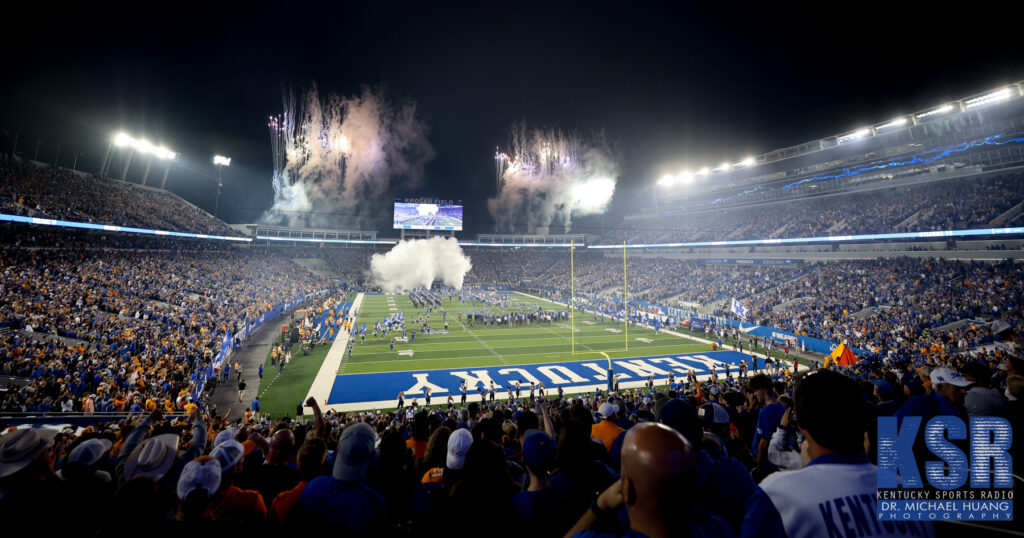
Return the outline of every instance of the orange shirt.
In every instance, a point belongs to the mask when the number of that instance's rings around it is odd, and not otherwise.
[[[308,482],[304,481],[300,481],[298,485],[291,489],[280,493],[276,495],[271,504],[270,513],[277,521],[282,522],[286,521],[291,510],[298,502]]]
[[[257,490],[243,490],[233,485],[230,488],[215,495],[211,502],[209,511],[212,520],[247,521],[257,518],[262,519],[266,517],[267,511],[263,498]]]
[[[426,441],[418,441],[411,438],[406,441],[406,446],[413,449],[415,457],[418,459],[422,459],[425,455],[426,451],[427,443]]]
[[[443,484],[443,475],[444,467],[435,467],[430,469],[422,476],[421,483],[424,484],[432,483]]]
[[[612,446],[617,438],[624,430],[613,422],[609,420],[601,420],[601,422],[592,426],[591,436],[602,441],[609,453]]]

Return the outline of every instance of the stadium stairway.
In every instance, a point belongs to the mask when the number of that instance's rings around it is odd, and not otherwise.
[[[1022,201],[996,217],[996,218],[989,222],[989,226],[1000,226],[1006,223],[1013,222],[1024,213],[1024,201]]]
[[[894,230],[899,231],[904,230],[914,225],[919,219],[923,210],[920,210],[915,212],[899,223],[895,226]]]
[[[890,307],[876,306],[870,306],[857,311],[850,314],[850,316],[856,319],[861,319],[866,318],[870,316],[879,311]]]
[[[321,277],[328,279],[338,278],[340,273],[328,260],[320,258],[291,258],[292,261],[313,273]]]
[[[827,229],[826,232],[828,234],[833,234],[842,231],[845,227],[847,219],[842,219]]]
[[[791,223],[787,223],[782,226],[774,231],[770,235],[769,233],[769,238],[774,238],[781,237],[789,227]]]
[[[726,240],[730,240],[737,239],[741,238],[747,231],[752,225],[746,225],[738,228],[730,234],[726,236]]]
[[[973,324],[980,326],[985,326],[990,322],[971,318],[969,319],[963,319],[930,329],[935,332],[946,332],[958,329],[965,326]]]
[[[806,296],[792,299],[781,303],[772,307],[772,312],[782,311],[791,306],[813,300],[813,297]]]

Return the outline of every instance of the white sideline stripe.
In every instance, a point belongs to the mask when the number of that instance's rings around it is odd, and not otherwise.
[[[325,402],[330,395],[336,375],[339,370],[347,348],[350,333],[342,330],[331,346],[311,386],[307,395],[303,400],[304,414],[306,409],[305,402],[311,395],[319,402]],[[353,302],[346,319],[353,319],[353,312],[358,311],[364,297],[364,293],[359,293]]]

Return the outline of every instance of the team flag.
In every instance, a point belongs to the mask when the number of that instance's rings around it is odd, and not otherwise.
[[[732,302],[731,311],[739,316],[744,319],[747,319],[748,309],[744,305],[734,298],[733,297]]]
[[[840,343],[826,360],[825,367],[828,367],[830,363],[834,362],[835,364],[846,367],[855,364],[858,360],[852,351],[844,343]]]

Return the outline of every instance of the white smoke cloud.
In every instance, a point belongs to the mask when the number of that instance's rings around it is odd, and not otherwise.
[[[386,292],[398,292],[421,288],[429,288],[434,281],[440,279],[448,286],[458,289],[462,288],[465,275],[472,269],[471,260],[464,254],[456,239],[435,237],[430,239],[399,242],[390,252],[382,254],[374,254],[370,261],[370,270],[372,281]]]
[[[427,139],[427,128],[418,116],[415,103],[410,101],[395,105],[388,101],[380,90],[365,88],[359,96],[341,97],[332,94],[322,98],[315,86],[298,99],[292,94],[285,95],[283,115],[272,117],[269,125],[274,159],[274,204],[264,217],[266,222],[296,226],[335,226],[340,222],[352,223],[351,217],[367,217],[386,213],[395,191],[412,189],[422,181],[424,166],[435,154]]]
[[[488,200],[488,207],[500,230],[511,231],[525,227],[531,232],[548,233],[551,225],[561,225],[568,231],[573,217],[604,213],[613,196],[620,171],[619,161],[601,135],[585,140],[572,133],[565,133],[555,130],[527,129],[524,123],[517,123],[511,130],[511,153],[498,152],[495,157],[498,186],[497,196]]]

